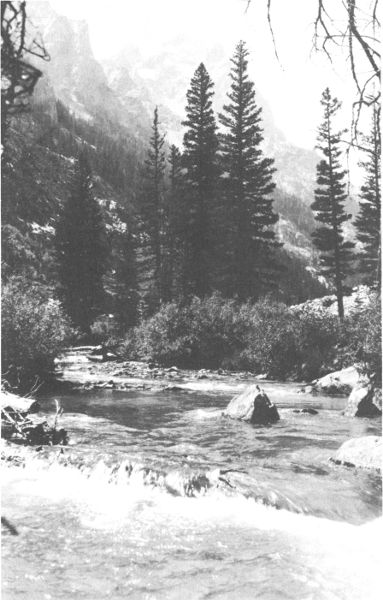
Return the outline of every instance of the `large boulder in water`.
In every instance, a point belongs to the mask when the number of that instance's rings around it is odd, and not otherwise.
[[[247,421],[253,424],[261,424],[263,425],[277,422],[280,418],[276,407],[269,399],[265,392],[260,389],[258,385],[253,385],[248,388],[241,394],[233,398],[223,413],[223,415],[235,419]]]
[[[381,408],[381,390],[369,384],[361,382],[353,389],[348,399],[348,403],[344,412],[344,416],[359,417],[375,417],[380,416],[382,411]]]
[[[366,436],[364,437],[351,439],[343,443],[335,455],[335,456],[330,459],[337,464],[342,464],[346,466],[350,466],[369,469],[381,470],[382,464],[382,436]]]
[[[355,365],[347,368],[334,372],[328,374],[320,379],[314,380],[311,384],[314,390],[324,394],[335,395],[348,395],[358,383],[360,379],[360,375]]]

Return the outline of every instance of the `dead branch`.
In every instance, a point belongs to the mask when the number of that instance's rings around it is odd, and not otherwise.
[[[350,74],[356,88],[356,97],[352,108],[351,123],[351,142],[354,146],[358,137],[358,128],[363,108],[380,105],[380,80],[381,76],[380,61],[380,38],[378,34],[380,27],[380,21],[378,17],[378,6],[379,0],[371,0],[365,9],[366,1],[364,1],[363,10],[358,6],[357,0],[317,0],[316,14],[313,23],[313,33],[312,50],[324,53],[332,64],[338,50],[345,49],[347,53],[346,60],[349,65]],[[271,0],[263,0],[266,4],[268,25],[273,43],[275,54],[279,62],[271,16]],[[247,0],[246,12],[248,10],[253,0]],[[339,20],[337,12],[342,16]],[[369,69],[365,70],[367,64]]]
[[[37,446],[46,445],[67,445],[68,438],[66,430],[57,428],[59,417],[63,414],[63,410],[56,399],[56,412],[53,425],[51,427],[44,417],[29,416],[34,410],[37,401],[30,402],[26,399],[3,391],[1,399],[1,430],[3,438],[18,443]]]
[[[277,60],[281,65],[277,49],[274,33],[272,25],[271,16],[271,0],[267,0],[267,18],[270,32],[272,39],[274,51]]]
[[[29,42],[26,26],[27,22],[26,5],[25,1],[18,2],[4,1],[1,4],[1,79],[2,87],[1,91],[2,127],[2,144],[5,140],[6,130],[9,117],[13,115],[27,111],[29,107],[29,100],[38,81],[43,73],[29,62],[29,58],[33,56],[47,61],[49,57],[39,36],[35,36]]]
[[[53,428],[56,429],[57,429],[58,418],[64,413],[62,412],[64,412],[62,408],[57,400],[55,400],[56,410],[54,422]]]

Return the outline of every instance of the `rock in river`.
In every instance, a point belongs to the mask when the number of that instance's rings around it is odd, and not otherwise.
[[[350,466],[369,469],[381,470],[382,464],[382,437],[378,436],[366,436],[359,438],[354,438],[343,443],[335,455],[335,456],[330,459],[337,464],[342,464],[346,466]]]
[[[360,378],[359,372],[355,366],[351,366],[342,370],[330,373],[323,377],[312,382],[312,385],[315,390],[321,393],[332,395],[348,395],[357,384]]]
[[[223,413],[223,415],[236,419],[247,421],[253,424],[268,424],[277,422],[280,418],[276,407],[269,399],[265,392],[260,389],[258,385],[249,386],[242,394],[233,398]]]
[[[300,409],[293,409],[293,413],[302,414],[318,415],[318,411],[316,409],[310,408],[304,408]]]
[[[375,417],[381,415],[381,390],[378,389],[369,384],[363,383],[359,383],[352,391],[348,399],[348,403],[344,412],[345,416],[358,417]]]

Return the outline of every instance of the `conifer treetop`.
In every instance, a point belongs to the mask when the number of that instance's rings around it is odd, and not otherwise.
[[[195,147],[209,146],[215,152],[217,145],[215,138],[217,128],[215,120],[212,102],[213,91],[214,85],[204,64],[200,63],[193,76],[187,93],[186,118],[181,124],[188,129],[184,136],[184,144],[186,152],[192,152]]]

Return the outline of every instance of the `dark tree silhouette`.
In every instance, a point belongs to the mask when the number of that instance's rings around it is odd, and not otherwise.
[[[217,156],[218,140],[216,132],[217,128],[212,105],[213,84],[203,63],[201,63],[193,75],[187,95],[186,118],[183,124],[186,128],[184,139],[184,164],[186,168],[187,202],[185,217],[184,239],[185,255],[184,271],[185,275],[185,294],[194,294],[201,297],[207,295],[211,289],[212,254],[214,250],[214,217],[218,172]]]
[[[224,106],[219,118],[225,132],[221,137],[222,179],[222,188],[224,200],[225,236],[224,234],[226,261],[226,284],[224,288],[229,295],[237,294],[241,300],[256,297],[268,291],[275,283],[276,267],[274,254],[278,244],[275,238],[274,226],[278,219],[272,208],[273,199],[271,195],[275,187],[273,180],[273,159],[265,157],[262,150],[263,132],[261,125],[261,108],[256,105],[254,86],[253,82],[249,81],[247,70],[248,63],[247,58],[248,52],[243,41],[237,45],[232,61],[233,66],[230,75],[232,82],[228,96],[230,103]]]
[[[322,96],[321,103],[324,109],[324,120],[319,128],[318,137],[318,146],[325,158],[317,165],[317,182],[318,186],[315,192],[315,200],[311,206],[320,225],[312,234],[314,243],[320,252],[320,261],[322,273],[333,281],[336,291],[339,317],[342,321],[344,316],[343,298],[345,290],[344,281],[350,270],[350,262],[354,259],[351,250],[354,246],[352,242],[344,240],[342,225],[352,217],[345,213],[344,202],[347,196],[345,192],[346,184],[344,180],[346,173],[341,169],[340,162],[341,152],[339,148],[341,136],[343,132],[334,130],[334,118],[341,105],[337,99],[332,97],[327,87]]]
[[[153,309],[158,307],[164,296],[163,283],[163,271],[164,201],[165,156],[164,147],[164,136],[160,132],[160,125],[158,115],[158,108],[155,107],[152,128],[152,134],[145,164],[144,173],[142,203],[141,211],[145,236],[145,246],[144,251],[147,269],[153,272],[148,301]]]
[[[137,273],[137,241],[134,232],[134,228],[135,224],[132,216],[128,210],[120,206],[116,210],[117,216],[109,234],[111,238],[110,243],[112,250],[111,262],[112,266],[112,276],[109,286],[109,290],[113,298],[112,309],[119,327],[119,333],[125,332],[131,327],[137,325],[138,321],[138,311],[139,299]]]
[[[174,145],[171,145],[168,160],[169,165],[168,182],[168,188],[165,196],[164,215],[164,244],[163,267],[163,278],[164,302],[168,302],[181,295],[182,286],[181,275],[183,251],[183,239],[182,228],[184,212],[183,191],[182,156],[178,148]]]
[[[376,110],[373,113],[373,121],[370,135],[366,136],[364,145],[367,151],[367,155],[366,160],[361,163],[365,170],[366,175],[364,185],[362,186],[360,196],[361,200],[359,213],[355,220],[355,224],[357,231],[357,238],[363,245],[363,249],[359,256],[359,270],[367,284],[380,286],[381,282],[381,189],[381,136],[379,116]]]
[[[85,156],[81,154],[76,168],[71,195],[65,204],[61,215],[57,223],[55,242],[59,283],[59,290],[64,306],[74,325],[85,333],[90,334],[90,327],[96,316],[103,312],[104,304],[104,294],[103,277],[106,271],[108,251],[104,222],[99,204],[92,196],[92,187],[90,167]]]

